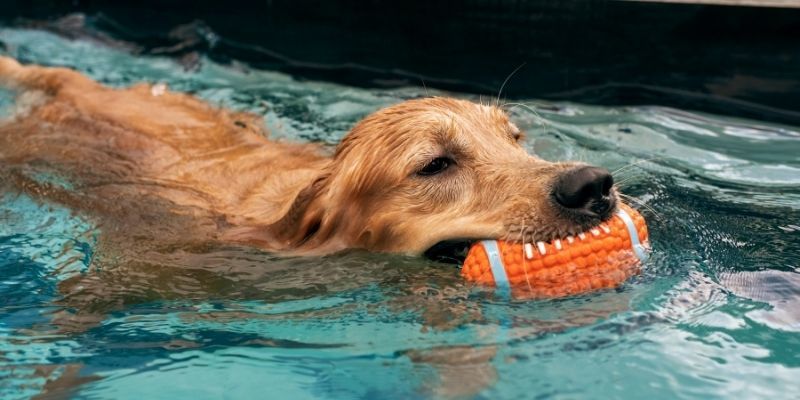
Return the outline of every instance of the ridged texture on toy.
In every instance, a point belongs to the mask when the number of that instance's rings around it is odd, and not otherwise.
[[[504,264],[508,282],[514,296],[518,298],[550,298],[567,296],[597,290],[616,287],[640,271],[640,260],[633,248],[629,231],[622,217],[616,215],[603,224],[580,235],[552,241],[526,244],[500,241],[496,241]],[[486,285],[495,285],[495,278],[483,242],[472,245],[462,268],[462,274],[467,280]],[[626,205],[619,205],[633,220],[640,243],[647,247],[648,233],[644,218],[637,212]]]

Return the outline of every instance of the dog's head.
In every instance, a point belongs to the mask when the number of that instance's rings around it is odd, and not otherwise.
[[[519,143],[522,134],[501,108],[448,98],[427,98],[407,101],[378,111],[358,123],[340,144],[331,163],[313,183],[300,192],[285,220],[286,241],[301,252],[325,253],[346,248],[362,248],[378,251],[419,254],[439,242],[448,240],[497,238],[524,241],[548,240],[584,231],[608,218],[615,211],[617,196],[611,176],[606,170],[575,162],[552,163],[527,153]]]

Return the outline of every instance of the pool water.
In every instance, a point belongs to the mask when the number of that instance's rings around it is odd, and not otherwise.
[[[81,398],[451,398],[797,398],[800,382],[800,128],[657,107],[600,107],[532,100],[512,109],[513,120],[528,134],[524,146],[549,160],[577,159],[608,167],[649,222],[653,252],[642,273],[618,289],[560,300],[508,301],[462,282],[456,266],[417,258],[355,252],[318,259],[280,259],[252,248],[227,246],[151,249],[131,237],[130,252],[105,252],[101,225],[66,208],[7,190],[0,192],[0,393],[4,399],[26,398],[40,394]],[[263,114],[273,137],[335,144],[358,119],[379,108],[409,98],[436,94],[475,97],[418,88],[368,90],[294,79],[287,75],[201,60],[199,67],[188,71],[171,59],[136,56],[87,41],[70,41],[42,31],[0,28],[0,49],[26,62],[71,66],[106,84],[119,86],[141,81],[166,82],[172,89],[191,92],[218,105]],[[0,90],[0,113],[6,112],[13,98],[9,92]],[[43,173],[39,178],[69,188],[69,181]]]

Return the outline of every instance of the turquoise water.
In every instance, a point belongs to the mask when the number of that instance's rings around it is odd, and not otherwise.
[[[319,259],[278,259],[254,249],[227,247],[143,250],[132,241],[130,254],[106,254],[100,224],[60,206],[8,191],[0,193],[0,392],[3,398],[25,398],[39,394],[85,398],[441,398],[457,396],[484,398],[797,398],[800,380],[800,128],[657,107],[599,107],[531,100],[513,110],[513,120],[529,134],[524,145],[548,160],[579,159],[619,171],[615,176],[649,221],[654,252],[643,273],[619,289],[561,300],[511,302],[494,297],[491,291],[464,285],[455,267],[418,258],[353,253]],[[5,52],[28,62],[71,66],[109,85],[125,85],[140,81],[165,82],[174,90],[189,91],[222,106],[263,114],[273,137],[336,143],[353,123],[376,108],[428,93],[467,96],[417,88],[369,90],[298,80],[286,75],[203,61],[199,70],[187,71],[169,59],[135,56],[84,41],[70,41],[39,31],[0,29]],[[0,114],[10,106],[12,94],[0,91]],[[59,182],[59,177],[42,175],[39,179]]]

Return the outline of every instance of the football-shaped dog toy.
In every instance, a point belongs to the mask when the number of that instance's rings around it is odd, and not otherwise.
[[[640,265],[648,256],[648,233],[644,218],[637,212],[626,205],[621,204],[616,214],[609,220],[586,232],[549,242],[519,243],[494,240],[485,240],[472,245],[462,267],[462,275],[468,280],[481,284],[496,286],[498,290],[511,293],[515,298],[538,298],[567,296],[600,289],[616,287],[633,275],[639,272]]]

